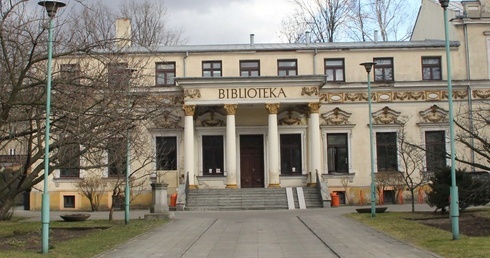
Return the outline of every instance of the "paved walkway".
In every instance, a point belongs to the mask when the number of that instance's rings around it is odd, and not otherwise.
[[[353,212],[356,207],[341,207],[327,209],[256,211],[239,211],[175,212],[175,219],[166,225],[159,227],[120,246],[113,250],[98,256],[99,258],[126,257],[233,257],[440,257],[432,253],[424,251],[399,241],[350,219],[344,217],[343,214]],[[410,210],[410,205],[389,205],[388,211]],[[131,211],[131,218],[143,217],[147,211]],[[92,213],[91,218],[107,218],[107,212]],[[417,205],[417,210],[434,210],[426,205]],[[125,214],[119,210],[114,216],[122,220]],[[26,216],[34,212],[17,211],[17,215]],[[51,212],[51,217],[58,220],[60,212]],[[38,220],[39,216],[31,219]]]

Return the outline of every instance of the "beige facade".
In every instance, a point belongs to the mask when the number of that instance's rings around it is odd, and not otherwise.
[[[411,142],[426,148],[431,131],[443,137],[437,144],[449,151],[448,137],[449,133],[445,44],[440,35],[443,30],[442,9],[432,1],[424,0],[411,42],[371,42],[280,44],[251,44],[195,46],[174,46],[162,47],[150,52],[136,47],[127,48],[125,52],[132,67],[136,67],[144,75],[137,84],[153,94],[175,95],[183,102],[167,109],[162,118],[142,126],[147,138],[147,149],[158,156],[158,146],[170,145],[175,157],[174,166],[159,165],[158,160],[143,173],[160,175],[158,180],[169,183],[169,193],[175,192],[182,177],[188,174],[190,187],[201,188],[290,187],[316,185],[316,172],[326,179],[329,190],[341,192],[351,204],[369,201],[370,169],[370,145],[367,85],[367,73],[360,63],[368,61],[378,62],[371,73],[372,107],[375,170],[404,170],[399,156],[390,156],[399,144],[392,136],[398,136],[402,128],[400,121],[406,121],[404,128]],[[490,21],[485,17],[472,18],[456,18],[451,21],[451,46],[453,93],[457,115],[468,112],[470,102],[473,107],[483,106],[490,97]],[[63,196],[75,196],[75,209],[87,209],[88,202],[74,188],[75,179],[64,179],[55,172],[50,179],[51,209],[64,209]],[[160,62],[168,66],[166,71],[174,74],[174,83],[162,83],[158,78]],[[135,203],[144,206],[151,203],[148,180],[145,191]],[[31,207],[39,209],[41,192],[32,191]],[[425,158],[418,170],[423,173],[429,170],[435,160]],[[458,145],[457,155],[468,157],[474,156],[466,149]],[[251,71],[259,72],[259,76],[240,76]],[[103,205],[110,205],[110,194],[103,198]],[[450,160],[443,159],[444,165],[450,165]],[[143,66],[137,60],[146,59]],[[83,171],[82,176],[92,172]],[[165,153],[161,157],[170,157]]]

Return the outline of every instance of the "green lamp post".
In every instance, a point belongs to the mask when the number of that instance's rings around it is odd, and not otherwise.
[[[372,113],[371,93],[370,78],[370,73],[373,66],[377,63],[373,62],[364,62],[359,65],[363,65],[367,73],[368,93],[368,97],[369,115],[368,113],[369,121],[369,129],[370,149],[370,153],[371,183],[370,185],[371,189],[371,217],[376,217],[376,195],[375,191],[374,164],[374,153],[373,136]]]
[[[50,202],[48,185],[49,171],[49,155],[50,133],[50,119],[51,93],[52,71],[52,50],[53,46],[52,25],[53,18],[54,18],[58,9],[65,6],[65,3],[58,1],[39,1],[38,4],[46,9],[49,18],[48,33],[48,49],[47,72],[46,101],[46,127],[45,131],[44,172],[44,187],[42,197],[42,253],[47,253],[49,248],[49,233],[50,211]]]
[[[448,18],[447,11],[450,0],[439,0],[440,4],[443,9],[444,15],[445,39],[446,58],[447,66],[448,99],[449,111],[450,139],[451,172],[450,204],[453,240],[459,240],[459,217],[458,188],[456,184],[456,175],[455,168],[456,170],[455,157],[455,140],[454,123],[453,102],[452,81],[451,60],[449,38]]]

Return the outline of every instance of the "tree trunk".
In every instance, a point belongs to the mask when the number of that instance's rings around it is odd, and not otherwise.
[[[414,193],[414,189],[412,188],[410,189],[411,195],[411,200],[412,212],[415,212],[415,204]]]
[[[12,208],[14,204],[15,201],[13,200],[15,199],[10,196],[6,196],[4,200],[2,200],[2,202],[0,206],[0,221],[9,220],[10,220],[13,214],[13,212]]]

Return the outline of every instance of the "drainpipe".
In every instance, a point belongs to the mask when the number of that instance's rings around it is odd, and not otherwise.
[[[183,59],[183,65],[184,63],[183,68],[183,77],[187,77],[186,70],[187,72],[187,59],[189,55],[188,51],[186,51]]]
[[[469,55],[468,34],[467,24],[463,24],[464,34],[465,48],[466,70],[466,79],[468,83],[467,89],[468,99],[468,104],[469,124],[469,128],[468,128],[471,133],[473,133],[474,129],[472,99],[471,78],[470,59]],[[474,147],[475,149],[474,141],[474,137],[470,137],[471,152],[470,156],[471,162],[473,165],[475,162],[475,154]],[[471,166],[471,171],[475,173],[475,166]]]
[[[318,49],[316,48],[314,49],[313,60],[313,75],[316,75],[317,74],[316,69],[316,57],[318,53]]]

